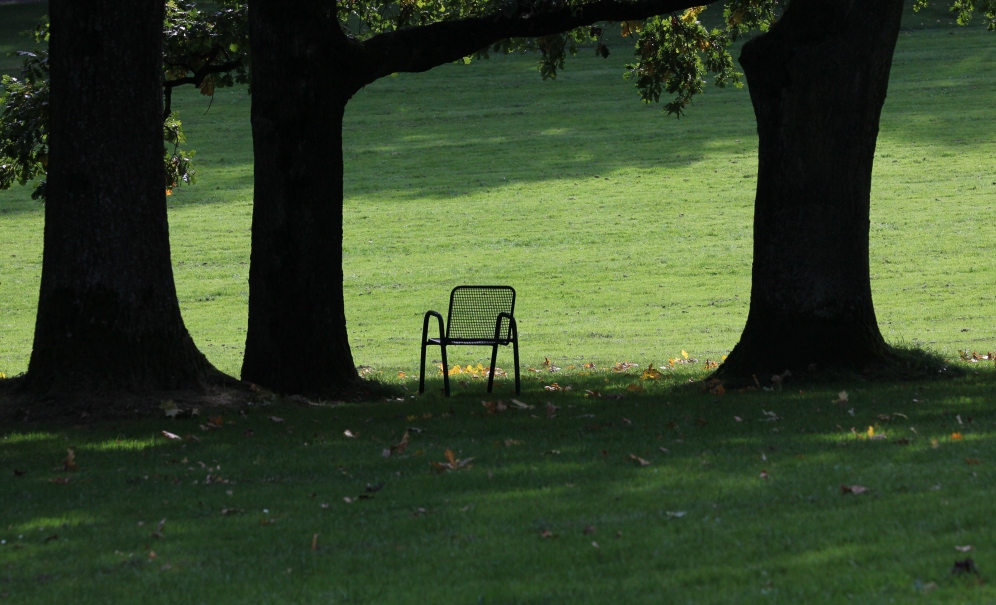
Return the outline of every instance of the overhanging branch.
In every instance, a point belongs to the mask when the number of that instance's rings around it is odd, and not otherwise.
[[[380,34],[360,44],[366,69],[358,74],[362,86],[395,72],[421,72],[446,63],[453,62],[507,38],[547,36],[604,21],[634,21],[710,3],[716,0],[638,0],[634,2],[619,0],[600,0],[583,6],[566,7],[552,12],[533,13],[521,5],[518,12],[511,15],[498,14],[443,22]]]

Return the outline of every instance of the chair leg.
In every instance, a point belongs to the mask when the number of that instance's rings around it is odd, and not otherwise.
[[[489,378],[487,388],[487,392],[492,392],[493,383],[494,379],[494,374],[496,365],[496,361],[498,349],[498,345],[496,343],[493,348],[490,367]]]
[[[519,353],[517,340],[514,340],[513,343],[514,361],[515,383],[515,391],[516,395],[520,395],[520,380]]]
[[[444,385],[444,393],[446,397],[450,396],[450,387],[448,375],[448,367],[446,353],[446,348],[445,344],[440,344],[441,352],[441,356],[443,369]]]
[[[421,351],[420,377],[419,384],[419,388],[418,393],[420,394],[424,393],[425,377],[426,346],[427,346],[426,342],[423,340]]]

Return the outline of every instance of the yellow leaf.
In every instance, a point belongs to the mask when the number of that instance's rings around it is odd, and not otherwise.
[[[869,426],[867,430],[867,436],[872,438],[875,434],[874,428],[873,426]]]
[[[689,360],[689,354],[684,350],[682,350],[681,353],[682,357],[687,360],[688,358]]]
[[[658,380],[663,377],[663,374],[657,370],[653,366],[652,362],[647,369],[643,371],[642,376],[643,380]]]
[[[704,6],[700,6],[687,9],[681,18],[684,23],[691,24],[696,22],[699,14],[707,7]]]
[[[398,377],[400,378],[404,378],[406,377],[406,373],[402,371],[399,371],[398,373]]]

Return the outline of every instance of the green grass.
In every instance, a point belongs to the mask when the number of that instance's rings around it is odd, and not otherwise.
[[[455,374],[453,398],[444,401],[434,376],[425,398],[314,407],[260,400],[226,413],[222,430],[200,431],[204,419],[146,419],[55,428],[27,423],[0,428],[0,603],[130,603],[150,592],[162,603],[463,603],[820,603],[996,603],[992,586],[949,573],[955,560],[972,557],[987,581],[996,573],[996,535],[991,512],[996,474],[996,379],[991,361],[970,365],[965,379],[881,386],[846,378],[831,386],[710,395],[673,386],[705,375],[705,359],[717,360],[736,343],[748,309],[756,131],[747,91],[708,91],[680,122],[638,103],[631,85],[618,77],[630,51],[619,46],[607,61],[581,56],[554,82],[539,82],[530,57],[512,57],[383,80],[363,90],[346,110],[345,292],[354,359],[374,376],[414,392],[422,312],[444,308],[450,287],[460,283],[510,283],[518,289],[526,409],[487,415],[481,401],[511,398],[508,378],[487,398],[481,379]],[[877,153],[872,205],[872,275],[877,312],[885,337],[895,344],[925,345],[952,359],[958,349],[994,350],[996,138],[991,131],[996,74],[992,37],[978,28],[958,29],[925,18],[923,27],[908,18],[896,57]],[[219,368],[237,375],[245,336],[252,181],[247,95],[221,90],[210,111],[196,91],[176,94],[200,172],[197,186],[179,188],[169,200],[174,267],[183,315],[198,345]],[[43,214],[24,188],[0,193],[0,370],[11,376],[27,369],[40,271]],[[659,381],[640,380],[640,369],[680,356],[682,348],[698,359]],[[431,470],[449,447],[474,468],[439,475]],[[403,456],[380,456],[409,426],[420,428]],[[453,349],[453,362],[477,364],[487,350]],[[74,449],[80,471],[62,472],[67,448]],[[385,485],[368,500],[344,501],[381,482]],[[871,488],[860,496],[840,495],[841,484]],[[622,360],[641,364],[623,374],[606,369]],[[163,430],[201,440],[166,441]],[[541,364],[546,356],[563,370],[551,374]],[[585,389],[625,399],[583,397]],[[868,440],[869,425],[886,440]],[[208,473],[229,482],[204,484]],[[164,517],[163,538],[151,537]],[[547,391],[554,381],[572,391]],[[545,403],[561,406],[548,419]],[[640,468],[630,454],[652,462]]]
[[[835,405],[837,390],[730,393],[721,396],[679,391],[639,378],[639,369],[622,372],[565,370],[542,378],[575,385],[571,393],[540,391],[536,377],[520,400],[536,408],[486,414],[483,382],[447,401],[441,397],[319,407],[255,402],[225,415],[221,430],[201,431],[205,418],[145,420],[64,428],[8,428],[0,439],[0,509],[6,511],[0,532],[0,591],[5,603],[133,603],[137,595],[155,594],[156,603],[844,603],[987,603],[996,601],[993,585],[949,573],[955,561],[971,556],[987,581],[996,573],[996,532],[991,509],[996,483],[992,371],[951,384],[880,386],[847,383],[848,403]],[[447,447],[461,459],[473,457],[472,468],[437,474],[429,462],[442,461]],[[381,451],[399,440],[406,427],[414,427],[406,452],[385,459]],[[584,388],[628,395],[624,400],[584,398]],[[67,448],[73,448],[79,471],[62,471]],[[869,487],[862,495],[842,495],[840,485]],[[168,442],[162,430],[198,440]],[[543,409],[547,401],[560,407],[550,419]],[[647,387],[641,394],[626,390],[632,383]],[[885,439],[868,440],[868,426]],[[698,373],[679,371],[675,382]],[[507,402],[508,380],[498,387]],[[162,537],[151,536],[164,518]],[[641,467],[630,455],[651,461]]]

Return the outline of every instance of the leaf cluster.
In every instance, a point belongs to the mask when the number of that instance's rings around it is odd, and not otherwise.
[[[48,161],[49,89],[49,60],[47,48],[39,48],[32,51],[17,51],[23,60],[20,78],[4,75],[2,79],[3,92],[0,96],[0,189],[7,189],[15,182],[23,185],[38,178],[31,198],[44,199],[46,182],[44,178]],[[25,33],[33,37],[36,43],[45,43],[48,39],[48,24],[46,20],[34,30]]]
[[[680,117],[695,95],[704,91],[706,73],[715,74],[714,84],[720,87],[728,85],[742,87],[742,74],[735,69],[729,46],[740,36],[753,29],[765,31],[775,19],[779,0],[736,0],[727,4],[724,10],[724,28],[705,29],[698,17],[707,7],[702,6],[686,10],[681,16],[673,15],[648,19],[640,30],[623,24],[623,35],[636,33],[636,62],[627,66],[626,78],[634,80],[641,97],[645,102],[660,102],[661,95],[665,92],[674,96],[664,107],[666,113]]]
[[[950,7],[950,11],[956,15],[957,23],[962,26],[966,25],[971,21],[974,12],[978,12],[982,15],[988,31],[996,31],[996,0],[953,0]],[[929,0],[916,0],[914,4],[914,10],[917,11],[921,10],[929,4]]]

